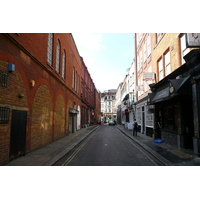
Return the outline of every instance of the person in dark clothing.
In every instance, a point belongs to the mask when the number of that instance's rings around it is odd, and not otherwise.
[[[137,137],[138,124],[136,120],[137,119],[134,119],[133,126],[133,136],[136,135]]]

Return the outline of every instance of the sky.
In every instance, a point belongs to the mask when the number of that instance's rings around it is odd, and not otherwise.
[[[123,81],[127,73],[126,70],[131,67],[133,61],[134,53],[134,49],[133,42],[134,33],[72,33],[74,39],[79,52],[80,56],[82,56],[95,85],[97,90],[99,90],[102,92],[109,89],[117,89],[119,83]]]

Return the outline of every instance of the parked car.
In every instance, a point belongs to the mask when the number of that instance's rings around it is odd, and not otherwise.
[[[115,125],[115,123],[114,122],[110,120],[108,123],[110,125]]]

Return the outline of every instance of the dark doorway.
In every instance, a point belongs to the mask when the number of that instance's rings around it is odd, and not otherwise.
[[[185,141],[184,148],[189,149],[193,149],[193,144],[194,130],[194,126],[193,109],[192,99],[189,95],[189,97],[182,98],[182,107],[184,127]]]
[[[27,115],[27,111],[12,110],[12,117],[11,128],[10,145],[10,158],[11,160],[19,156],[24,155],[25,155],[26,145],[26,133]]]

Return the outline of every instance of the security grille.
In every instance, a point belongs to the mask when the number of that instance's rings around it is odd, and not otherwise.
[[[0,86],[7,87],[8,74],[5,72],[1,70],[0,71]]]
[[[4,124],[9,122],[9,113],[10,109],[5,107],[0,107],[0,124]]]

